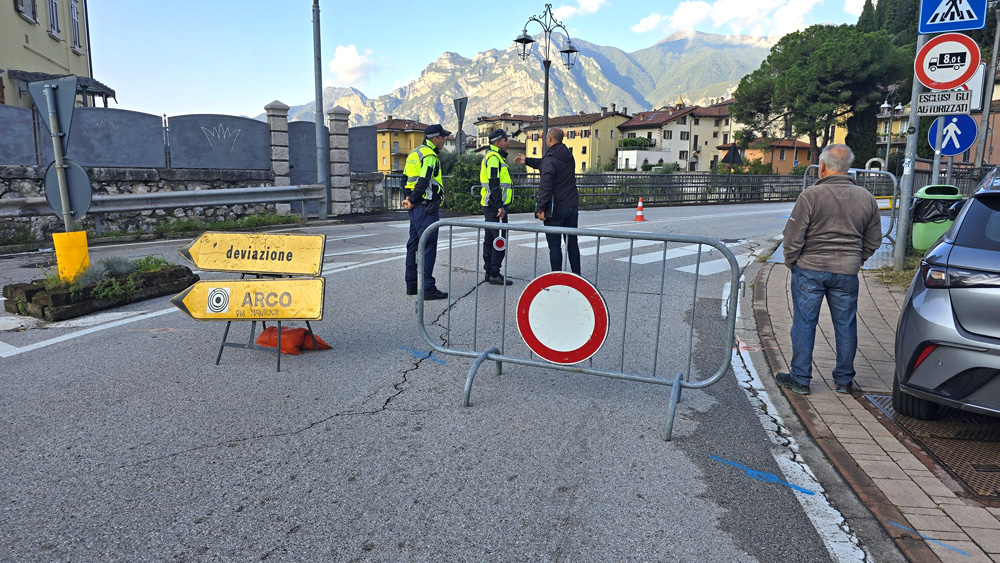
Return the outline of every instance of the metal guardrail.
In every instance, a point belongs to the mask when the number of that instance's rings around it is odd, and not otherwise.
[[[536,359],[524,342],[508,342],[508,312],[517,308],[508,304],[516,290],[504,286],[495,288],[502,296],[479,297],[483,280],[480,265],[484,229],[497,227],[496,223],[468,220],[445,219],[432,224],[421,236],[416,256],[418,277],[417,318],[422,337],[436,351],[446,354],[474,358],[466,383],[463,405],[470,406],[471,387],[479,365],[488,360],[496,362],[497,375],[501,374],[503,362],[668,386],[672,387],[663,438],[670,441],[674,417],[682,388],[701,389],[718,382],[728,370],[734,339],[740,271],[735,256],[722,242],[704,237],[595,229],[552,227],[514,223],[506,224],[507,249],[502,275],[533,279],[539,275],[539,236],[545,234],[580,237],[588,244],[581,250],[585,277],[607,297],[612,294],[615,300],[607,302],[612,321],[608,325],[621,333],[610,335],[603,348],[583,364],[561,365]],[[710,376],[692,381],[692,362],[694,351],[694,331],[698,300],[699,270],[705,249],[718,251],[728,261],[730,276],[723,344],[717,348],[721,353],[717,370]],[[687,353],[678,363],[684,366],[671,377],[662,377],[661,337],[664,327],[678,327],[678,319],[663,319],[663,305],[668,293],[671,300],[679,299],[678,290],[686,284],[673,279],[667,284],[667,260],[678,255],[689,255],[698,259],[694,272],[687,330]],[[428,333],[425,316],[423,256],[428,237],[442,228],[448,228],[447,236],[439,237],[439,252],[446,248],[449,269],[446,275],[448,296],[446,314],[433,317],[434,326],[445,329],[441,342]],[[650,329],[644,328],[637,334],[628,332],[630,310],[634,318],[636,309],[651,311],[654,303],[657,311],[655,337],[649,342]],[[647,275],[641,282],[634,279],[633,264],[648,263],[657,253],[661,257],[655,287],[642,285],[651,278]],[[627,250],[627,258],[616,256],[615,261],[627,261],[625,276],[616,271],[601,276],[602,255]],[[633,353],[636,347],[652,352],[652,368],[647,372],[633,368],[637,363],[650,361]],[[454,308],[456,294],[465,299],[471,294],[473,298],[472,310]],[[454,274],[471,271],[474,288],[459,284]],[[479,345],[486,336],[500,339],[499,345]],[[533,250],[522,250],[517,247],[533,245],[520,243],[534,239]],[[617,243],[601,246],[606,239],[620,239]],[[489,312],[480,315],[480,301]],[[618,357],[614,355],[612,339],[617,345]],[[641,257],[634,252],[638,248],[645,248]],[[517,351],[527,351],[527,357],[516,355]],[[664,350],[673,351],[680,347],[672,346]],[[626,354],[630,362],[626,370]]]
[[[260,204],[265,203],[282,203],[298,201],[321,200],[325,199],[325,187],[321,184],[292,186],[274,186],[165,192],[111,196],[94,196],[88,213],[97,215],[95,222],[100,235],[100,216],[104,214],[162,209]],[[43,216],[44,215],[55,215],[44,197],[33,198],[0,199],[0,218]],[[326,219],[326,210],[320,206],[320,219]]]

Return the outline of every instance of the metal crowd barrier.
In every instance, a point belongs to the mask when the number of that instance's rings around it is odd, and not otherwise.
[[[890,199],[890,220],[882,236],[891,240],[890,234],[892,233],[896,219],[897,207],[896,202],[899,197],[899,187],[897,178],[893,173],[885,171],[850,168],[849,172],[855,179],[859,186],[863,187],[877,197],[889,195]],[[818,173],[818,165],[809,165],[803,174],[802,189],[804,190],[819,178],[812,174],[812,171]]]
[[[496,228],[498,224],[472,220],[446,219],[432,224],[421,236],[417,253],[418,287],[416,310],[420,333],[435,352],[475,359],[466,380],[463,406],[470,406],[471,389],[478,367],[487,360],[496,362],[496,374],[502,375],[503,362],[661,385],[672,386],[663,439],[670,440],[681,389],[702,389],[719,381],[729,368],[734,339],[740,271],[735,256],[722,242],[704,237],[602,229],[553,227],[516,223],[503,225],[507,243],[502,275],[531,280],[549,270],[547,245],[540,245],[546,233],[583,237],[587,245],[581,248],[582,274],[602,293],[609,309],[609,334],[603,348],[588,360],[574,365],[554,364],[536,357],[518,336],[516,326],[510,330],[508,314],[517,308],[516,296],[527,282],[489,289],[493,295],[479,297],[485,276],[481,266],[484,228]],[[698,309],[698,290],[702,257],[714,249],[728,262],[730,291],[726,304],[724,340],[717,369],[712,375],[692,380],[695,321]],[[661,352],[669,354],[672,347],[660,346],[665,326],[678,326],[677,318],[664,319],[663,304],[668,295],[675,300],[681,274],[667,271],[667,261],[682,254],[698,258],[693,273],[686,355],[668,369],[677,375],[664,377],[666,361]],[[437,285],[449,293],[446,312],[431,320],[444,328],[442,341],[438,341],[428,332],[425,315],[423,255],[429,235],[447,228],[438,241],[437,264],[447,266],[447,270],[438,267]],[[640,322],[634,318],[636,308],[656,304],[655,336],[652,342],[629,334],[628,328]],[[632,265],[655,262],[657,252],[661,263],[654,284],[648,285],[650,269],[640,282]],[[619,253],[604,260],[624,261],[624,275],[611,266],[602,266],[602,245],[608,238],[622,241],[603,245],[608,254]],[[648,360],[631,353],[636,346],[652,350],[651,369]],[[499,343],[488,342],[482,333],[501,338]],[[465,284],[457,278],[471,275],[473,284]],[[569,271],[563,244],[563,269]],[[616,340],[618,356],[608,346]],[[636,249],[656,250],[638,255]],[[473,256],[471,265],[466,258],[470,250]],[[494,291],[503,293],[500,304]],[[631,344],[627,363],[626,344]],[[543,251],[539,270],[539,247]],[[481,303],[488,313],[480,312]],[[620,254],[627,249],[627,259]],[[596,247],[588,245],[596,239]]]

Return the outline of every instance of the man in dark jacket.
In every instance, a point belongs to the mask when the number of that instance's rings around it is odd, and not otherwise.
[[[548,226],[576,228],[578,224],[578,213],[579,199],[575,176],[575,161],[573,155],[562,142],[564,134],[560,128],[549,128],[545,141],[548,149],[543,159],[526,158],[522,153],[515,158],[515,163],[523,163],[533,168],[540,169],[540,178],[537,196],[536,216]],[[561,235],[546,233],[552,271],[562,271]],[[567,252],[571,271],[578,276],[581,272],[580,252],[576,235],[568,235],[567,240]]]
[[[842,144],[827,146],[820,155],[819,180],[799,195],[783,231],[784,263],[792,270],[791,291],[793,306],[793,323],[791,328],[792,354],[789,373],[776,373],[775,378],[777,385],[803,395],[809,395],[815,333],[824,296],[828,304],[835,335],[836,363],[831,375],[838,393],[851,393],[855,374],[854,363],[857,347],[857,326],[856,315],[859,287],[858,273],[861,266],[881,245],[881,221],[878,205],[873,195],[855,182],[848,172],[854,156],[850,148]]]

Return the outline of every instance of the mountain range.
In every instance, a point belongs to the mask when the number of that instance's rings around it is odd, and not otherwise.
[[[674,104],[680,95],[686,103],[704,105],[708,99],[727,97],[745,75],[757,69],[768,53],[768,45],[759,39],[745,36],[726,36],[692,32],[680,32],[669,36],[650,47],[630,53],[578,39],[572,43],[579,51],[579,60],[569,71],[553,56],[550,72],[550,117],[583,111],[594,112],[613,103],[619,111],[637,112]],[[478,53],[472,59],[447,51],[422,71],[419,78],[387,94],[372,99],[353,87],[327,87],[323,93],[324,112],[338,105],[351,111],[350,126],[369,125],[386,120],[388,116],[440,124],[453,131],[458,125],[453,103],[454,98],[468,97],[464,126],[466,131],[475,131],[470,125],[480,116],[492,116],[502,113],[542,115],[544,72],[538,44],[527,62],[520,59],[516,43],[506,49],[493,49]],[[314,102],[290,107],[289,120],[314,121]],[[554,54],[559,55],[562,36],[553,35]]]

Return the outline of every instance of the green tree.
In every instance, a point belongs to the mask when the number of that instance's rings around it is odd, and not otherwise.
[[[736,120],[757,132],[773,132],[779,125],[790,126],[793,137],[808,137],[814,164],[818,160],[819,152],[832,141],[834,125],[845,122],[851,114],[875,111],[885,94],[887,86],[905,80],[907,67],[905,53],[894,45],[886,32],[862,33],[854,26],[814,25],[804,30],[786,35],[771,50],[769,55],[757,70],[742,79],[734,95],[733,113]],[[872,126],[868,132],[856,132],[858,136],[870,134],[872,147],[876,130]]]
[[[859,18],[857,25],[858,30],[863,33],[870,33],[882,29],[877,19],[876,12],[871,0],[865,0],[862,12]]]

